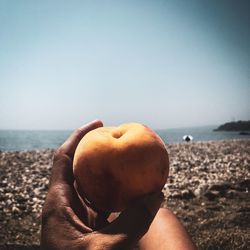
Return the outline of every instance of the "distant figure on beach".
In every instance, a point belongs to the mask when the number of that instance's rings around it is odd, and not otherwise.
[[[43,209],[42,214],[41,245],[41,249],[46,250],[55,249],[62,250],[99,249],[129,249],[138,244],[140,249],[159,250],[175,249],[186,250],[196,249],[192,241],[187,232],[175,215],[168,209],[159,208],[164,198],[162,194],[156,194],[148,195],[134,204],[130,207],[122,212],[118,217],[113,214],[94,210],[89,204],[79,197],[74,187],[74,181],[72,163],[75,150],[80,140],[85,134],[94,129],[103,126],[101,121],[97,120],[90,123],[74,131],[72,134],[56,152],[54,158],[49,189]]]
[[[183,138],[184,141],[189,142],[193,140],[193,137],[190,135],[184,135]]]

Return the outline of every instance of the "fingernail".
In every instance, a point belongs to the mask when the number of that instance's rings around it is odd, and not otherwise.
[[[159,209],[164,199],[164,196],[162,192],[158,192],[147,196],[148,197],[145,197],[144,203],[146,207],[150,214],[154,217],[157,212]]]
[[[91,124],[96,123],[100,123],[101,122],[100,119],[95,119],[90,122],[88,123]]]

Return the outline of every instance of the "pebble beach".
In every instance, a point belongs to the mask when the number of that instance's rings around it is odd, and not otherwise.
[[[196,142],[167,145],[170,158],[170,174],[167,183],[164,188],[165,200],[162,207],[168,207],[179,217],[189,232],[198,249],[247,249],[250,245],[250,149],[250,140],[226,140],[222,141]],[[41,212],[48,188],[54,150],[35,150],[31,151],[0,151],[0,249],[39,249],[40,227]]]

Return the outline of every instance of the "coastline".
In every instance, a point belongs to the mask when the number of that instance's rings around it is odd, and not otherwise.
[[[169,207],[183,222],[199,249],[234,249],[243,249],[249,245],[250,239],[249,229],[250,219],[250,139],[237,139],[233,140],[181,143],[167,145],[170,157],[170,173],[168,181],[164,188],[165,200],[163,207]],[[54,150],[49,149],[45,150],[19,151],[0,151],[0,249],[39,249],[40,225],[40,215],[48,187],[52,161]]]

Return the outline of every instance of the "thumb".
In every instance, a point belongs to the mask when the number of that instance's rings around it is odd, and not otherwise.
[[[157,192],[146,196],[127,209],[122,212],[117,219],[116,219],[110,224],[106,227],[100,231],[100,233],[112,235],[122,235],[121,239],[124,243],[120,245],[130,245],[134,243],[140,239],[147,231],[154,218],[160,207],[164,197],[161,192]]]

